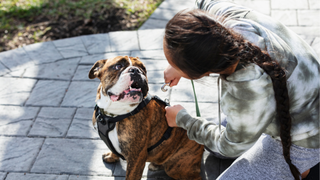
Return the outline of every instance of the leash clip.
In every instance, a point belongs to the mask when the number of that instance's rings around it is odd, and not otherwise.
[[[166,83],[162,85],[161,89],[163,92],[167,92],[169,90],[167,98],[164,99],[164,102],[167,102],[165,103],[170,104],[171,95],[172,91],[172,87],[170,87],[170,83]]]

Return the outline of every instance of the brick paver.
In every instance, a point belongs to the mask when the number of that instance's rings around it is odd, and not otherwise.
[[[24,47],[0,53],[0,180],[14,180],[18,179],[29,180],[49,180],[53,179],[62,180],[109,180],[113,179],[124,180],[126,165],[125,161],[113,164],[102,163],[101,155],[109,150],[107,146],[102,142],[93,128],[91,122],[97,87],[100,81],[88,79],[88,73],[93,64],[98,60],[105,59],[119,55],[128,55],[140,58],[147,66],[150,93],[155,94],[164,99],[168,94],[161,92],[160,87],[163,83],[163,71],[168,64],[163,53],[162,46],[164,28],[168,20],[180,10],[193,7],[194,0],[165,0],[142,26],[138,31],[121,31],[102,34],[88,35],[48,42],[32,44]],[[303,38],[314,49],[316,54],[320,57],[320,2],[316,0],[234,0],[232,1],[271,16],[283,23]],[[202,116],[210,118],[216,117],[218,111],[216,78],[208,78],[204,80],[194,81]],[[181,103],[190,113],[195,115],[195,110],[192,90],[190,81],[182,79],[179,86],[174,88],[172,94],[172,104]],[[143,179],[169,179],[163,171],[153,172],[147,170],[148,162],[143,175]],[[215,176],[222,172],[231,162],[213,159],[216,169],[213,169]]]

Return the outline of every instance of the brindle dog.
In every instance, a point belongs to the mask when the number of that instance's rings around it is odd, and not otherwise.
[[[128,117],[116,123],[116,127],[114,131],[116,139],[113,139],[114,145],[119,150],[121,154],[127,161],[126,180],[136,180],[141,179],[144,167],[146,162],[151,162],[151,168],[157,165],[161,165],[169,176],[175,179],[189,179],[196,180],[201,179],[200,174],[200,169],[201,159],[204,149],[203,145],[198,144],[194,141],[188,139],[186,130],[179,128],[173,128],[170,138],[164,141],[149,153],[147,149],[158,142],[162,137],[168,127],[165,115],[165,103],[156,99],[152,99],[145,107],[136,114]],[[119,115],[127,113],[131,111],[147,96],[148,88],[146,69],[143,63],[136,57],[118,56],[118,57],[97,61],[90,70],[89,75],[89,79],[99,78],[101,83],[98,87],[96,102],[99,107],[107,114]],[[110,152],[103,155],[103,160],[108,163],[119,161],[119,157]],[[94,110],[92,121],[94,126],[96,126],[96,119]]]

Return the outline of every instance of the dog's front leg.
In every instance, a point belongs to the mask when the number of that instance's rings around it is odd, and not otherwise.
[[[126,180],[140,180],[142,177],[143,172],[145,165],[145,163],[147,159],[147,151],[145,147],[144,150],[130,154],[129,159],[127,159],[127,167],[126,176]]]

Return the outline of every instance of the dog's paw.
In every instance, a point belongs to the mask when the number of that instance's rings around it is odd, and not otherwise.
[[[148,167],[148,169],[152,171],[157,171],[162,170],[165,168],[161,165],[158,165],[154,163],[151,162]]]
[[[108,153],[102,155],[103,161],[107,163],[114,163],[119,161],[119,157],[113,153],[112,152],[108,152]]]

